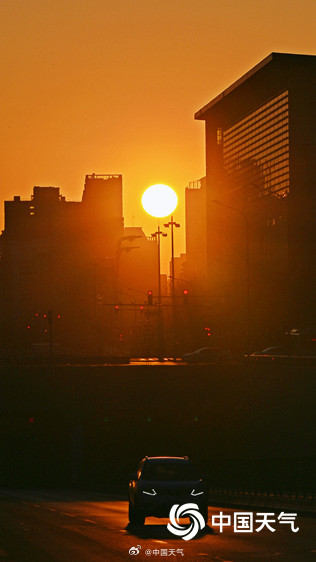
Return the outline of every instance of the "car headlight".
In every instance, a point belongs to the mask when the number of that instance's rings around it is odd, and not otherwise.
[[[191,493],[192,496],[198,496],[204,494],[204,491],[196,491],[194,488]]]
[[[153,489],[150,491],[143,490],[143,493],[148,495],[153,496],[157,495],[157,492]]]

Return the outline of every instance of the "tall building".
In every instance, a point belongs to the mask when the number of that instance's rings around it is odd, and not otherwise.
[[[206,182],[207,260],[208,291],[216,304],[214,323],[224,335],[244,342],[251,336],[252,345],[275,341],[288,327],[310,327],[315,321],[316,272],[315,267],[316,239],[315,229],[316,209],[316,56],[272,53],[195,114],[195,118],[206,122]]]
[[[152,290],[154,295],[158,295],[158,287],[157,242],[153,237],[147,237],[144,233],[142,227],[124,227],[124,235],[120,250],[118,301],[132,303],[133,302],[143,304],[147,299],[148,290]],[[147,273],[144,275],[139,275],[142,271]]]
[[[5,202],[5,228],[0,238],[1,252],[1,267],[2,323],[5,348],[15,353],[29,351],[31,345],[46,343],[50,329],[48,311],[52,311],[54,340],[67,352],[97,353],[100,342],[100,304],[114,302],[116,262],[118,241],[123,234],[122,195],[122,176],[97,176],[93,174],[86,177],[82,202],[68,202],[57,187],[34,187],[32,198],[23,202],[18,195],[13,200]],[[108,314],[105,324],[104,339],[111,328],[111,319]]]
[[[157,241],[152,237],[147,237],[141,227],[125,227],[118,249],[117,260],[117,267],[116,304],[118,308],[113,328],[117,332],[120,345],[116,347],[116,354],[123,354],[128,353],[134,357],[145,355],[152,355],[157,348],[157,307],[153,306],[150,310],[147,306],[148,291],[152,291],[153,302],[157,302],[158,288],[158,274]]]
[[[49,348],[51,327],[56,351],[67,354],[116,355],[128,353],[141,354],[148,345],[145,336],[154,325],[154,318],[149,322],[144,310],[148,288],[157,296],[158,275],[157,268],[157,245],[155,241],[146,237],[140,227],[124,228],[122,209],[122,175],[86,175],[81,202],[68,202],[57,187],[34,187],[32,198],[24,202],[16,195],[12,201],[5,201],[5,228],[0,238],[0,278],[3,345],[12,355],[39,352]]]
[[[190,182],[189,186],[185,188],[185,209],[186,231],[186,262],[184,266],[184,276],[190,284],[190,288],[196,295],[205,293],[206,289],[206,275],[207,273],[206,262],[206,180],[205,177],[195,182]]]

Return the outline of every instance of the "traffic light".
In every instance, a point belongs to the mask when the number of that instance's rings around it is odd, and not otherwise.
[[[183,302],[185,305],[188,304],[188,290],[186,289],[184,289],[183,294]]]
[[[153,304],[153,294],[152,290],[148,290],[147,297],[147,302],[148,306],[152,306]]]
[[[115,305],[115,313],[118,313],[119,311],[119,306],[117,305]]]

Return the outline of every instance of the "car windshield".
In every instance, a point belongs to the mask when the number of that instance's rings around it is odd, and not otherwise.
[[[193,465],[187,462],[165,463],[153,462],[155,463],[147,463],[144,468],[142,475],[142,479],[146,480],[163,481],[194,481],[199,479],[198,474]]]
[[[272,354],[285,354],[286,352],[287,351],[283,348],[279,347],[271,347],[262,351],[262,353],[269,355],[268,354],[274,355]]]

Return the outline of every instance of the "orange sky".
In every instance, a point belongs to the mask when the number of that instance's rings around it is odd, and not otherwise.
[[[178,192],[179,204],[175,217],[184,226],[184,188],[189,182],[204,176],[204,124],[193,120],[194,113],[272,51],[312,54],[316,52],[315,28],[316,0],[5,0],[0,0],[1,128],[2,143],[0,173],[0,202],[17,194],[29,199],[34,185],[58,185],[68,200],[80,200],[86,173],[123,173],[125,225],[143,226],[148,235],[156,229],[156,219],[149,218],[141,207],[141,195],[148,185],[159,183],[171,185]],[[177,230],[176,253],[185,251],[183,228]],[[165,270],[169,246],[168,238],[163,241],[163,261]],[[3,210],[0,225],[3,228]]]

